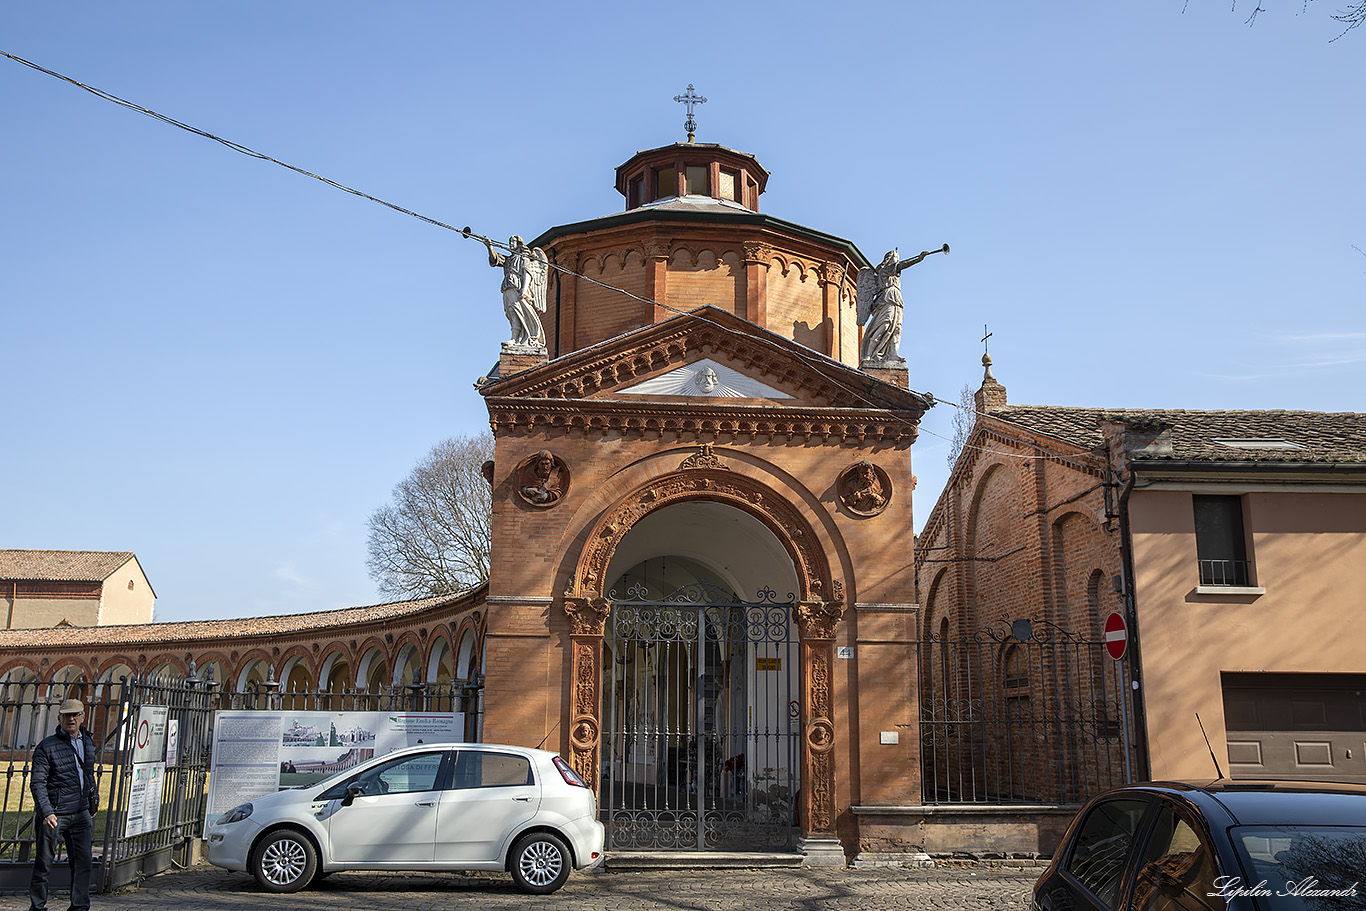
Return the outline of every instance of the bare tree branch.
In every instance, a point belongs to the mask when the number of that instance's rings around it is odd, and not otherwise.
[[[1366,22],[1366,0],[1351,0],[1346,7],[1333,14],[1331,18],[1344,25],[1343,31],[1329,41],[1330,43],[1341,38],[1354,29]],[[1260,0],[1256,1],[1251,12],[1245,20],[1245,24],[1251,27],[1255,25],[1259,15],[1267,10]],[[1301,12],[1307,12],[1309,4],[1312,0],[1302,0],[1302,7]],[[1238,0],[1231,0],[1231,11],[1237,12]],[[1182,13],[1186,12],[1189,4],[1189,0],[1183,3]]]
[[[493,454],[493,437],[487,432],[471,437],[454,437],[437,444],[393,490],[390,501],[370,516],[367,566],[382,595],[401,597],[417,597],[474,586],[488,578],[492,514],[491,492],[481,467]]]
[[[968,440],[976,421],[976,411],[975,390],[969,385],[965,384],[960,391],[960,408],[954,411],[953,419],[954,433],[948,453],[948,463],[951,469],[955,464]]]

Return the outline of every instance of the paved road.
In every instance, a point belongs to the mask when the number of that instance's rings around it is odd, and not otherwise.
[[[204,864],[185,871],[168,872],[148,879],[140,886],[114,894],[93,896],[93,911],[116,909],[165,909],[169,911],[210,911],[251,909],[301,911],[352,909],[359,911],[450,911],[454,909],[553,909],[557,911],[645,911],[649,909],[775,911],[906,911],[912,909],[969,909],[973,911],[1022,911],[1040,868],[980,865],[908,868],[610,872],[573,875],[561,891],[544,899],[517,893],[509,876],[336,874],[303,892],[282,897],[258,892],[250,875],[228,873]],[[12,892],[0,896],[2,911],[27,911],[27,898]],[[58,911],[66,906],[66,894],[57,894],[48,907]]]

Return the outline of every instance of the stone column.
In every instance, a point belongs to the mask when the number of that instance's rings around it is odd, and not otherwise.
[[[570,763],[586,784],[596,792],[599,786],[600,772],[599,752],[601,723],[602,646],[605,623],[610,613],[611,603],[605,598],[580,598],[565,596],[563,606],[571,625],[571,667],[569,723]]]
[[[800,844],[810,866],[842,866],[846,863],[844,851],[835,833],[835,758],[832,754],[835,742],[833,681],[834,653],[834,630],[844,612],[841,586],[836,582],[835,601],[804,601],[797,604],[796,615],[801,639],[802,701],[802,835]]]

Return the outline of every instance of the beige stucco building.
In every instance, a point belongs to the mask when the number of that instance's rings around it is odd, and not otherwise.
[[[149,623],[153,617],[155,594],[133,552],[26,550],[0,550],[0,609],[4,612],[6,629],[51,627],[60,625],[85,626]]]

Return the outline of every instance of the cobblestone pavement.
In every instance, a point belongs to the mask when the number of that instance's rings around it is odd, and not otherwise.
[[[558,911],[646,911],[653,908],[686,911],[793,909],[816,911],[907,911],[911,909],[970,909],[974,911],[1022,911],[1027,908],[1030,888],[1043,868],[996,865],[939,866],[934,868],[806,869],[613,872],[575,874],[555,895],[540,897],[519,894],[507,875],[398,875],[340,872],[295,895],[271,895],[258,890],[250,875],[229,873],[205,864],[187,870],[164,873],[117,893],[93,896],[92,909],[166,909],[170,911],[218,911],[222,909],[288,909],[294,911],[354,908],[358,911],[543,908]],[[27,896],[10,891],[0,895],[0,911],[27,911]],[[65,907],[67,895],[58,891],[48,906],[55,911]]]

